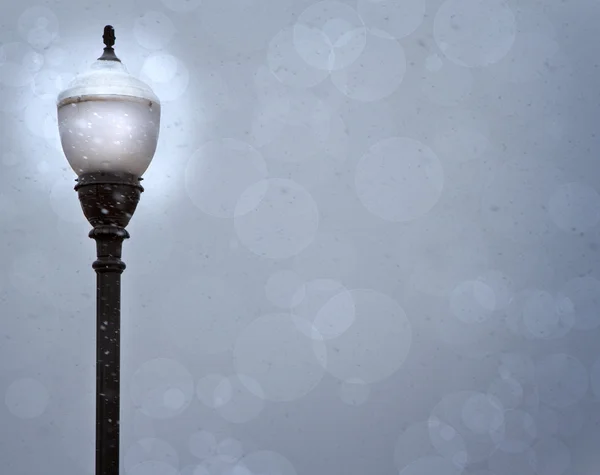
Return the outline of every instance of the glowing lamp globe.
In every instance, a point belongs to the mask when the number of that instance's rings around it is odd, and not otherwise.
[[[113,27],[107,25],[103,36],[106,47],[102,56],[92,64],[90,70],[74,78],[67,88],[59,94],[57,101],[59,131],[63,150],[70,165],[78,176],[101,172],[127,174],[141,177],[148,168],[155,153],[159,134],[161,106],[158,98],[148,85],[129,74],[126,68],[116,56],[112,47],[115,39]]]

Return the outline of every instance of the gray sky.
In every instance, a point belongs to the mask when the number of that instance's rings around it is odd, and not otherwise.
[[[600,4],[594,1],[406,0],[311,1],[307,0],[130,0],[114,3],[67,0],[37,4],[6,1],[0,5],[0,389],[0,473],[10,475],[93,475],[95,319],[94,245],[73,188],[75,176],[62,153],[56,118],[56,95],[101,54],[103,25],[115,25],[117,54],[130,72],[149,84],[162,101],[162,122],[157,152],[144,181],[145,191],[129,228],[132,238],[124,244],[122,331],[122,474],[127,475],[595,475],[600,465],[600,262],[599,71],[596,44]]]

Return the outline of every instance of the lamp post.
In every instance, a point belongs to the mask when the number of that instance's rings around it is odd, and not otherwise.
[[[96,390],[96,475],[119,475],[120,371],[120,294],[121,274],[126,266],[121,260],[122,242],[130,236],[125,229],[134,213],[143,189],[140,182],[155,153],[160,127],[160,101],[148,85],[130,75],[114,52],[115,35],[112,25],[104,28],[104,53],[91,67],[90,71],[76,77],[58,97],[57,106],[59,129],[63,150],[70,165],[78,176],[75,187],[85,216],[93,228],[88,236],[96,241],[97,259],[92,265],[97,275]]]

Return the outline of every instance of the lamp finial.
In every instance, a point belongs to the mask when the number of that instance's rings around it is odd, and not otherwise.
[[[114,46],[116,37],[115,36],[114,28],[110,25],[106,25],[104,29],[103,39],[104,41],[105,46],[111,48]]]
[[[115,43],[116,38],[113,26],[109,25],[105,25],[104,30],[103,39],[105,46],[103,55],[98,60],[116,61],[120,62],[119,58],[115,54],[113,47]]]

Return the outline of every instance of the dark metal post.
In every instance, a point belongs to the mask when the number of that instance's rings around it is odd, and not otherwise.
[[[127,237],[118,227],[100,226],[91,231],[90,236],[97,241],[97,260],[92,264],[97,274],[96,372],[96,475],[117,475],[119,471],[119,433],[120,411],[120,295],[121,275],[126,265],[120,260],[123,239]]]
[[[131,175],[110,173],[94,173],[81,176],[76,187],[84,214],[94,229],[88,235],[96,241],[97,259],[93,264],[97,277],[97,315],[96,400],[96,475],[119,475],[120,372],[120,313],[121,275],[126,266],[121,259],[123,241],[129,237],[126,227],[136,208],[143,189],[139,183],[141,179]]]

